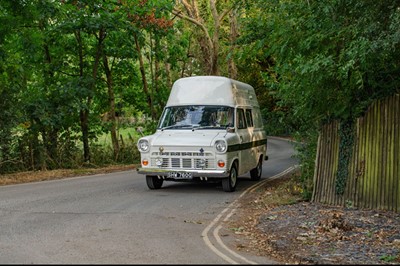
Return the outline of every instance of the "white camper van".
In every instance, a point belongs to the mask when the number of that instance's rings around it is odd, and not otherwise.
[[[153,135],[141,137],[138,141],[137,146],[141,155],[141,167],[137,168],[138,173],[146,175],[146,181],[149,189],[158,189],[162,187],[164,181],[188,181],[221,182],[224,191],[230,192],[235,190],[238,177],[249,172],[251,180],[259,180],[261,176],[263,160],[267,160],[267,137],[263,127],[259,105],[255,93],[254,88],[249,85],[229,78],[217,76],[195,76],[179,79],[174,83],[167,103],[164,109],[156,131]]]

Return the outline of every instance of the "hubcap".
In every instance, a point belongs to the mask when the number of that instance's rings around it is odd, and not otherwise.
[[[232,173],[231,174],[231,183],[232,187],[234,187],[236,183],[237,177],[236,169],[233,169]]]

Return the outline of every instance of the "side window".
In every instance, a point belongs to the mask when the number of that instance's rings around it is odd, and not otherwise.
[[[246,123],[245,119],[244,110],[242,109],[237,109],[237,125],[238,129],[242,129],[246,128]]]
[[[252,111],[251,109],[247,109],[246,112],[246,117],[247,125],[248,127],[252,127],[254,126],[253,121]]]

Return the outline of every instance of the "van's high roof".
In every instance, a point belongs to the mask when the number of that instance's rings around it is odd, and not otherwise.
[[[166,106],[189,105],[220,105],[231,106],[233,107],[237,105],[258,106],[258,104],[254,90],[254,88],[248,84],[222,76],[193,76],[179,79],[174,83]]]

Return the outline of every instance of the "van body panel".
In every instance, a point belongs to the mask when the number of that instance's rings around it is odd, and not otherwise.
[[[264,130],[259,105],[253,87],[244,83],[224,77],[214,76],[197,76],[178,79],[173,85],[157,129],[154,134],[140,138],[138,142],[138,148],[141,153],[141,167],[137,168],[138,173],[146,175],[146,180],[152,182],[149,188],[159,188],[164,180],[179,181],[215,181],[222,180],[224,191],[233,191],[236,185],[235,176],[232,176],[232,168],[237,168],[233,172],[242,175],[250,171],[252,179],[256,180],[262,175],[255,170],[260,168],[260,161],[267,158],[267,137]]]
[[[152,141],[152,145],[157,146],[162,146],[166,147],[175,145],[178,143],[183,146],[211,146],[215,138],[221,134],[215,131],[211,131],[197,130],[194,131],[190,130],[170,130],[162,131],[160,130],[155,133]]]
[[[256,97],[254,90],[250,85],[224,77],[214,76],[196,76],[194,77],[190,77],[178,79],[173,85],[166,106],[183,105],[196,105],[200,104],[233,106],[246,105],[259,106]]]

